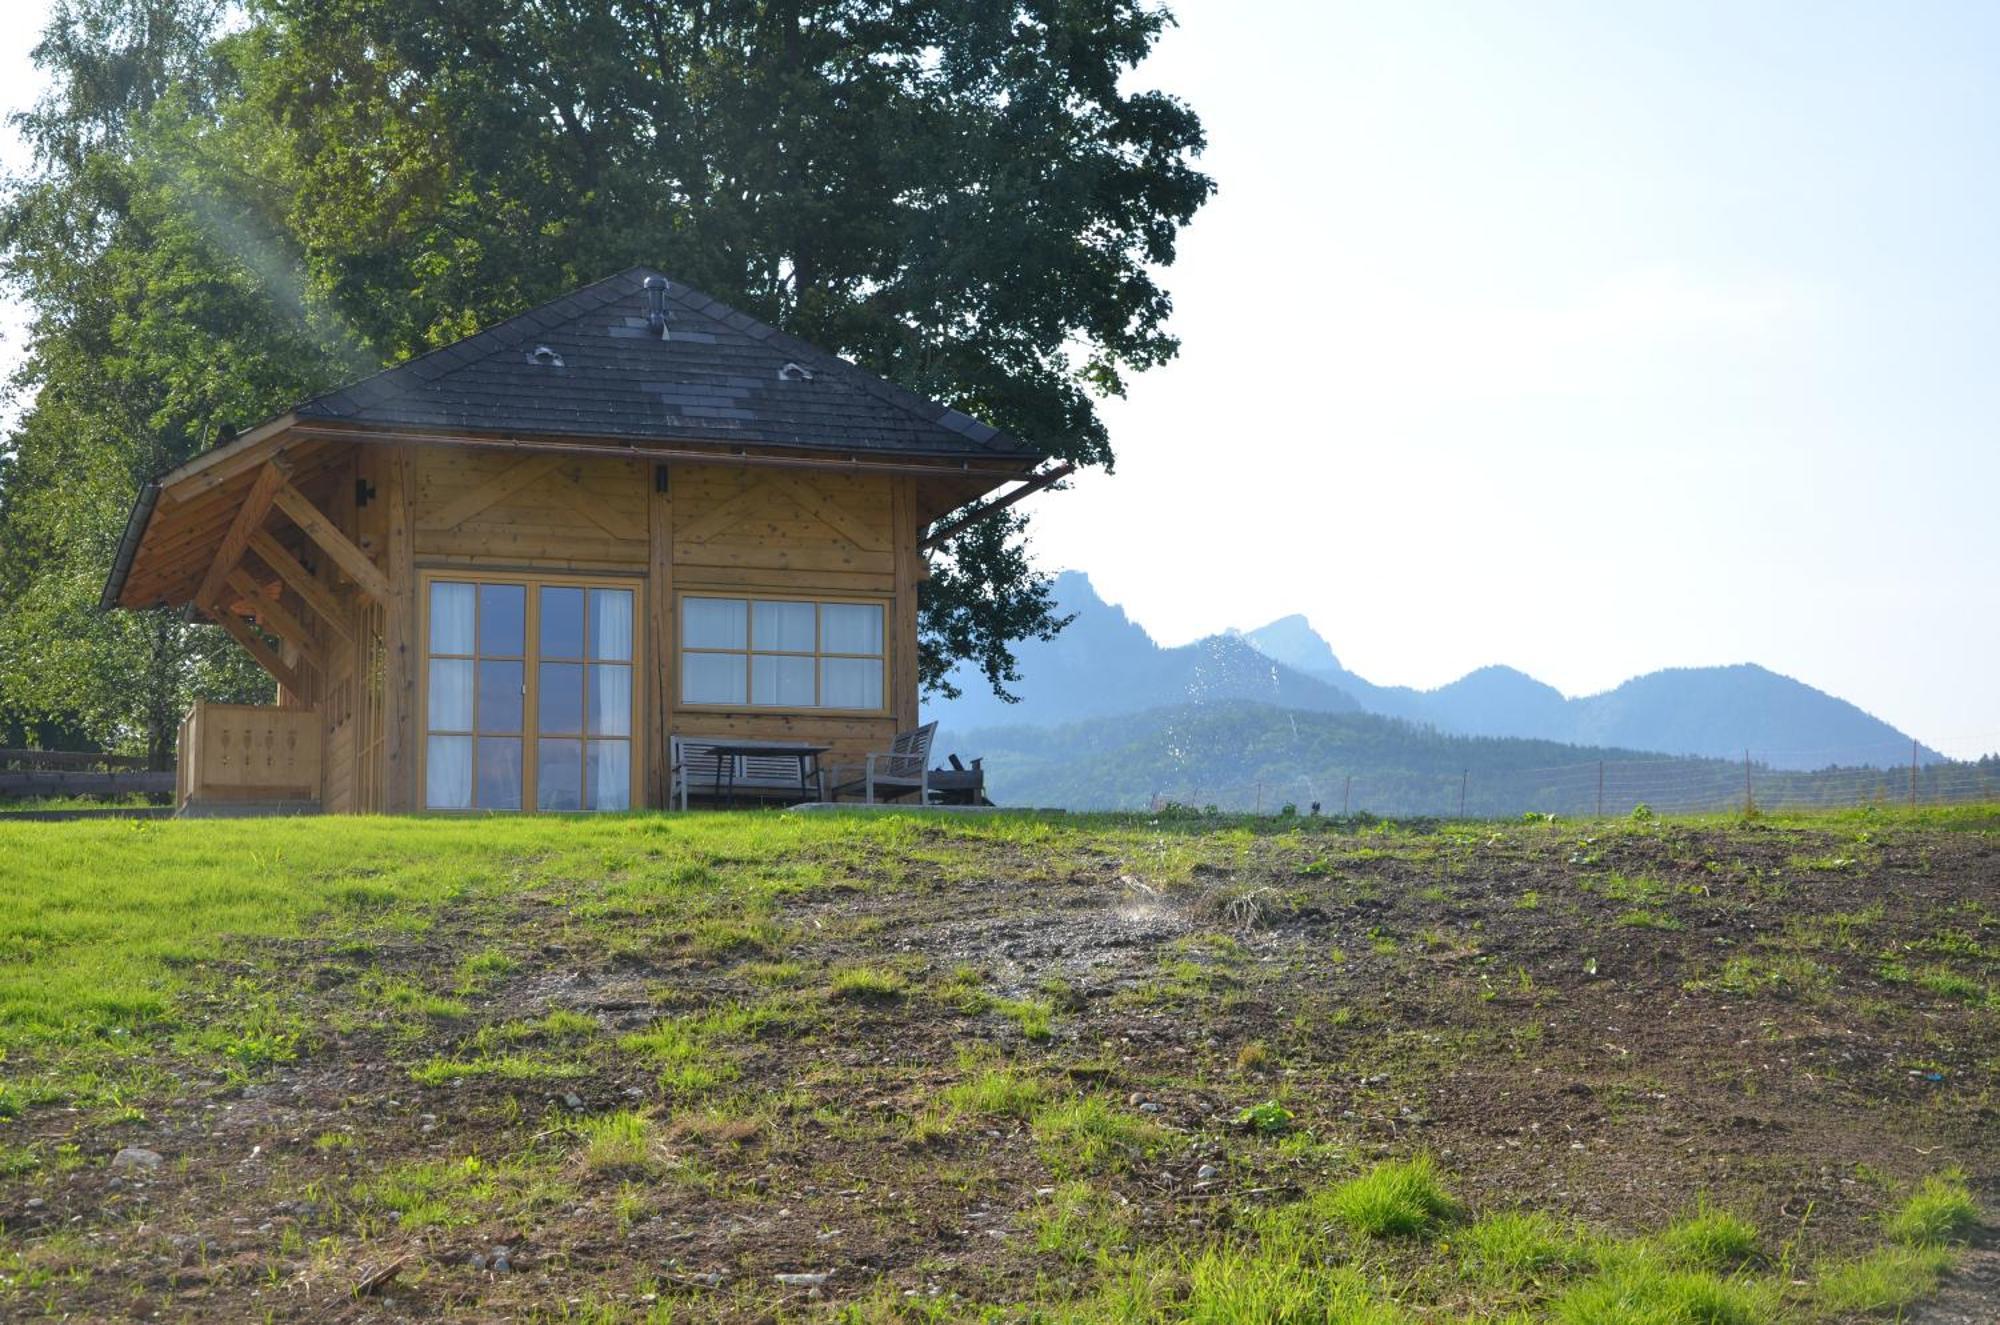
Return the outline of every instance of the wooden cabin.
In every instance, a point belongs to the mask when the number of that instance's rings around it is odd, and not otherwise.
[[[295,408],[180,465],[141,491],[103,594],[107,607],[185,606],[229,632],[279,684],[276,707],[201,705],[187,718],[179,758],[182,801],[300,801],[333,812],[630,808],[667,805],[669,736],[804,740],[828,745],[832,763],[880,750],[918,723],[917,595],[929,548],[963,522],[938,522],[1005,484],[1021,484],[982,507],[992,510],[1059,477],[1039,453],[984,423],[916,396],[660,274],[636,268]]]

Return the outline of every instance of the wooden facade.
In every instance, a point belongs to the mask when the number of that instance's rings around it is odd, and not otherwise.
[[[830,747],[825,763],[855,762],[919,723],[918,601],[927,545],[964,524],[969,503],[994,511],[1067,471],[1039,469],[1046,458],[968,417],[929,403],[653,273],[635,269],[452,346],[301,406],[172,470],[140,496],[104,595],[107,606],[185,605],[231,634],[278,682],[278,705],[264,716],[203,707],[185,727],[183,798],[314,798],[329,812],[394,812],[502,804],[508,787],[526,809],[667,805],[669,737],[805,741]],[[244,738],[290,751],[284,772],[244,773]]]
[[[398,812],[425,808],[425,584],[433,581],[630,586],[639,609],[641,683],[636,697],[635,804],[667,804],[666,735],[810,740],[832,746],[831,763],[883,749],[918,720],[917,590],[926,573],[919,539],[941,511],[918,504],[919,474],[617,458],[493,447],[320,440],[161,495],[126,586],[132,603],[183,593],[238,639],[279,681],[278,711],[297,711],[262,724],[239,706],[207,706],[190,716],[181,763],[206,784],[184,781],[182,797],[319,799],[328,812]],[[683,702],[678,680],[680,606],[688,596],[881,604],[886,625],[884,698],[869,710]],[[202,744],[206,734],[228,732],[240,756],[251,728],[285,730],[296,747],[298,719],[314,719],[313,777],[220,782],[208,770],[227,752]]]

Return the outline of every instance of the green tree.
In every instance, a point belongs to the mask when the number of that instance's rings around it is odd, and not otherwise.
[[[20,385],[40,392],[16,436],[0,514],[0,539],[18,540],[37,502],[57,502],[59,456],[74,448],[109,447],[125,460],[124,485],[195,450],[223,423],[252,421],[354,371],[436,346],[615,269],[650,262],[915,390],[946,401],[1078,463],[1110,466],[1112,453],[1095,401],[1176,352],[1158,272],[1213,184],[1191,165],[1203,142],[1198,118],[1170,96],[1120,87],[1171,19],[1144,0],[712,0],[698,5],[649,0],[260,0],[239,29],[218,38],[216,0],[64,0],[38,54],[57,89],[23,124],[38,147],[36,174],[12,192],[5,233],[8,277],[36,311],[34,353]],[[921,597],[924,680],[938,687],[956,661],[972,659],[997,689],[1013,674],[1012,640],[1057,630],[1047,585],[1022,555],[1025,520],[1011,512],[945,542]],[[0,595],[60,580],[54,553],[0,585]],[[73,547],[103,560],[116,531],[100,511]]]
[[[36,172],[11,188],[1,220],[5,279],[31,311],[29,356],[10,385],[28,405],[8,438],[0,469],[0,715],[10,725],[58,725],[70,734],[144,751],[164,767],[180,715],[196,695],[225,699],[268,698],[272,685],[226,636],[170,610],[105,614],[96,605],[127,515],[141,483],[206,446],[225,422],[271,414],[309,386],[337,381],[340,345],[280,282],[298,263],[238,200],[259,184],[243,167],[245,135],[219,116],[235,89],[231,72],[211,51],[217,5],[71,0],[59,5],[35,57],[53,76],[49,96],[16,121],[36,150]]]

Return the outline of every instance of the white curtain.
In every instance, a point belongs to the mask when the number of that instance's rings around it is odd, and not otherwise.
[[[697,597],[683,599],[683,637],[681,642],[684,647],[704,649],[744,649],[747,645],[747,605],[744,600]]]
[[[777,602],[759,601],[752,604],[752,649],[796,653],[810,653],[814,650],[815,606],[812,602]]]
[[[884,706],[883,683],[883,663],[873,659],[823,658],[821,664],[820,707],[877,710]]]
[[[436,581],[431,584],[430,609],[430,649],[432,653],[471,655],[474,651],[475,588],[472,584]]]
[[[475,664],[471,660],[449,659],[433,659],[430,664],[427,712],[427,726],[431,731],[465,732],[473,729],[473,681]]]
[[[745,655],[741,653],[685,653],[682,660],[682,702],[692,704],[742,704],[745,699]]]
[[[879,604],[826,603],[821,605],[821,648],[823,652],[880,655],[883,651],[883,610]]]
[[[426,764],[426,807],[436,809],[468,809],[472,803],[473,739],[469,736],[434,736],[429,736]]]
[[[630,742],[624,740],[588,741],[586,785],[589,809],[602,811],[625,810],[630,807]]]
[[[629,736],[631,732],[632,699],[630,666],[594,664],[590,667],[589,702],[589,731],[592,735]]]
[[[812,658],[781,655],[753,655],[751,661],[751,704],[760,706],[811,707],[814,703]]]
[[[628,661],[632,658],[633,596],[630,590],[608,589],[591,589],[590,594],[590,658],[599,660]]]

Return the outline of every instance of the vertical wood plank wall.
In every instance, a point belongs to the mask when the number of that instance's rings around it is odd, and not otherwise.
[[[395,597],[381,612],[380,711],[370,712],[367,600],[349,587],[356,647],[331,656],[328,681],[353,685],[345,720],[328,715],[327,784],[343,808],[397,812],[422,808],[418,695],[422,658],[417,577],[422,570],[553,572],[631,580],[642,589],[646,676],[640,690],[645,799],[657,807],[668,803],[667,733],[812,740],[832,746],[829,764],[887,748],[898,730],[916,725],[918,715],[916,594],[922,568],[914,482],[908,478],[685,463],[666,466],[663,492],[651,463],[494,450],[373,444],[357,447],[353,476],[373,485],[375,497],[357,513],[352,534],[388,576]],[[889,706],[883,715],[688,709],[678,705],[678,596],[686,593],[879,599],[886,607]]]

